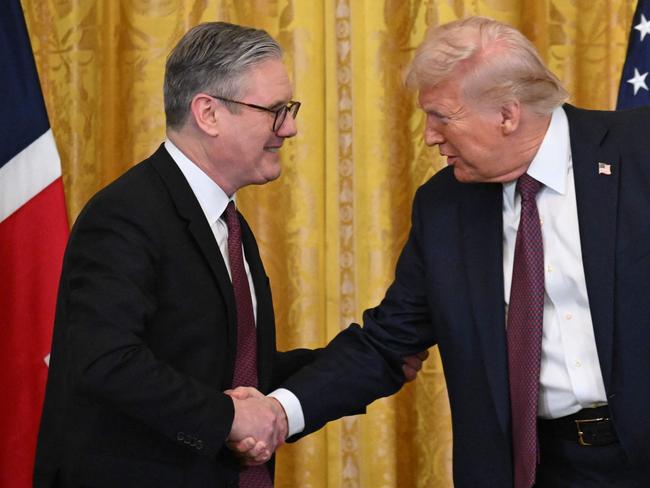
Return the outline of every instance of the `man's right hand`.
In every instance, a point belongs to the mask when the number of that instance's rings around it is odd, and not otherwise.
[[[247,465],[261,464],[269,460],[276,448],[283,443],[287,436],[288,428],[286,416],[282,407],[276,399],[265,396],[254,388],[246,387],[241,387],[224,392],[232,397],[235,409],[235,414],[230,434],[227,440],[228,446],[240,456]]]

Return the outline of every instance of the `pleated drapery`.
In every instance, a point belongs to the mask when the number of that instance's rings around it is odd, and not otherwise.
[[[378,303],[393,276],[394,265],[409,228],[411,202],[415,189],[443,165],[436,151],[425,147],[422,135],[424,118],[416,106],[416,97],[402,87],[402,74],[427,27],[469,15],[486,15],[516,25],[533,41],[552,70],[565,82],[575,105],[604,110],[614,106],[635,0],[22,0],[52,127],[61,157],[68,210],[72,222],[92,194],[149,154],[163,141],[164,133],[162,82],[166,54],[188,28],[202,21],[224,20],[264,28],[282,44],[297,99],[303,103],[298,120],[299,135],[282,148],[283,175],[277,182],[240,191],[238,205],[254,229],[272,285],[280,349],[321,346],[351,322],[360,320],[363,310]],[[366,415],[340,420],[297,443],[282,448],[278,456],[276,487],[347,488],[451,487],[451,437],[449,409],[440,360],[435,350],[418,379],[394,397],[371,404]]]

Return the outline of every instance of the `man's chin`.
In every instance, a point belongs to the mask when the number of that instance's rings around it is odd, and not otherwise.
[[[456,164],[453,168],[455,179],[462,183],[473,183],[478,181],[469,173],[462,168],[457,165]]]
[[[259,174],[260,178],[255,184],[262,185],[277,180],[281,175],[281,167],[278,163],[277,168],[270,169],[264,172]]]
[[[267,177],[267,181],[273,181],[277,179],[281,176],[282,170],[281,165],[278,163],[275,167],[270,170],[266,175]]]

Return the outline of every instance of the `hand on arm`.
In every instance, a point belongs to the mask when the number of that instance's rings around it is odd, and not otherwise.
[[[402,368],[407,382],[413,381],[417,376],[418,372],[421,370],[423,362],[428,358],[429,354],[428,350],[424,350],[414,355],[403,358],[403,363]]]
[[[288,426],[286,415],[280,403],[274,398],[265,396],[256,389],[248,387],[240,387],[224,392],[232,398],[235,409],[235,415],[231,431],[227,441],[228,447],[236,453],[246,465],[262,464],[269,460],[272,454],[287,438]]]

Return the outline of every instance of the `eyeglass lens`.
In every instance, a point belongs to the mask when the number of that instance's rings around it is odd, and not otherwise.
[[[273,126],[273,131],[276,132],[281,128],[286,118],[287,113],[291,113],[292,118],[296,119],[295,118],[300,107],[300,103],[292,103],[291,106],[286,105],[280,108],[276,114],[275,120]]]

